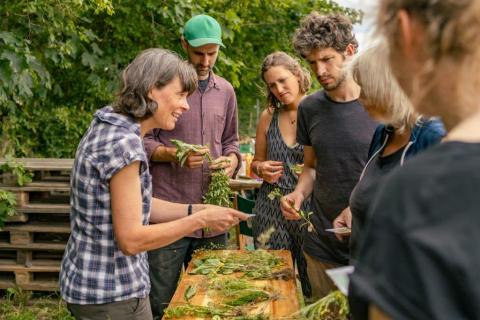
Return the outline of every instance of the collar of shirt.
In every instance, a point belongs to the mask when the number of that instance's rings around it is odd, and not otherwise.
[[[112,106],[107,106],[98,110],[97,110],[94,116],[96,118],[100,121],[109,123],[113,125],[122,127],[127,129],[131,131],[140,136],[141,132],[140,131],[140,127],[139,123],[132,118],[128,116],[114,112]]]
[[[219,89],[220,89],[219,82],[216,77],[216,75],[212,72],[214,71],[210,71],[209,78],[208,88],[209,87]]]

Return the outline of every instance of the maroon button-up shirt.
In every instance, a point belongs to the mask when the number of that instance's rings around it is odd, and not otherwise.
[[[213,158],[232,153],[236,153],[238,160],[237,172],[241,164],[241,159],[239,151],[237,105],[235,93],[231,84],[223,78],[211,73],[208,86],[203,94],[198,88],[187,100],[191,110],[184,112],[176,124],[175,130],[167,131],[159,129],[154,129],[145,136],[144,141],[145,148],[149,159],[158,146],[173,146],[169,139],[178,139],[191,144],[208,145]],[[178,203],[202,203],[203,195],[207,192],[210,179],[208,165],[205,161],[202,168],[193,169],[182,167],[177,163],[165,162],[156,162],[150,161],[150,171],[152,176],[153,196],[165,200]],[[216,233],[203,234],[202,229],[190,236],[197,237],[210,237],[220,234]]]

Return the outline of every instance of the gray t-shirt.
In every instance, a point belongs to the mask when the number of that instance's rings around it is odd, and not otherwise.
[[[348,241],[340,242],[333,233],[326,232],[325,229],[332,228],[332,221],[348,206],[350,194],[357,182],[367,159],[369,146],[377,123],[370,118],[360,103],[356,100],[343,103],[332,101],[322,89],[301,101],[298,114],[297,142],[303,145],[313,147],[316,157],[316,178],[312,194],[313,214],[311,218],[315,228],[316,232],[306,232],[304,244],[304,252],[322,261],[339,264],[348,264],[349,256],[349,248]]]

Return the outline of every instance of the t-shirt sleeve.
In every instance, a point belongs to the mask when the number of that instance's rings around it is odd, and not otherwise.
[[[299,144],[307,146],[312,146],[311,139],[310,141],[308,126],[308,121],[306,106],[302,106],[302,104],[300,104],[297,114],[297,128],[296,139]]]
[[[137,135],[126,135],[113,143],[113,147],[111,152],[98,161],[97,169],[99,170],[101,178],[105,180],[110,180],[114,174],[123,168],[136,161],[140,161],[146,163],[146,155],[142,145],[142,140]]]

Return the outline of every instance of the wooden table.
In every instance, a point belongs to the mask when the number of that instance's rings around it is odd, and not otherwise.
[[[278,299],[272,301],[262,302],[267,304],[263,310],[263,313],[271,317],[268,319],[297,319],[292,315],[299,311],[299,304],[295,276],[287,280],[280,279],[258,280],[247,280],[259,287],[267,286],[273,289],[276,294],[278,294]],[[189,274],[195,267],[192,262],[196,258],[194,257],[183,275],[174,295],[170,303],[170,306],[185,304],[185,292],[189,286],[198,285],[209,278],[204,275],[196,275]],[[294,275],[294,270],[290,252],[287,250],[271,250],[269,251],[282,258],[287,265],[282,268],[290,268]],[[207,293],[198,294],[193,297],[190,302],[191,304],[205,306],[212,300]],[[197,317],[185,316],[187,317],[175,318],[176,319],[187,320],[206,319]],[[238,250],[217,250],[223,254],[227,254],[230,252],[238,252]],[[217,276],[222,278],[222,275]]]

